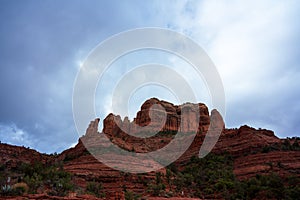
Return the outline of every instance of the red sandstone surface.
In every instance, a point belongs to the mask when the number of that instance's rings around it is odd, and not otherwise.
[[[117,197],[124,200],[124,187],[137,193],[147,196],[148,199],[165,199],[156,197],[150,198],[147,193],[145,183],[150,183],[154,181],[156,172],[150,172],[142,175],[132,174],[130,176],[126,173],[113,169],[98,161],[87,149],[92,149],[100,144],[104,147],[109,147],[108,140],[126,150],[142,153],[150,152],[161,148],[167,145],[174,139],[174,135],[170,134],[163,134],[146,138],[141,138],[134,136],[139,133],[139,127],[144,127],[143,132],[175,132],[179,131],[188,133],[196,130],[197,133],[192,143],[186,152],[175,162],[179,167],[184,165],[192,156],[198,156],[202,144],[209,130],[212,137],[215,132],[222,131],[218,141],[212,150],[213,153],[220,154],[226,152],[233,156],[234,160],[234,167],[233,171],[236,177],[241,180],[248,179],[259,174],[266,174],[275,172],[285,177],[292,175],[300,176],[300,151],[282,150],[278,147],[288,140],[292,144],[299,141],[284,139],[279,139],[272,131],[263,129],[257,130],[248,126],[244,126],[234,129],[226,129],[222,117],[216,110],[212,110],[210,115],[208,108],[203,103],[195,104],[188,103],[181,105],[174,105],[168,102],[163,101],[153,98],[146,101],[142,106],[136,117],[131,123],[126,116],[123,121],[120,116],[109,114],[103,121],[103,128],[102,132],[98,132],[98,125],[100,121],[98,118],[91,122],[84,136],[79,139],[78,143],[74,148],[68,149],[57,156],[49,156],[27,148],[14,146],[5,144],[0,144],[0,163],[9,169],[15,167],[22,162],[31,163],[39,159],[42,163],[59,162],[63,162],[63,168],[74,175],[74,181],[76,185],[85,188],[88,181],[97,180],[102,181],[107,200]],[[142,163],[133,156],[119,156],[117,160],[119,166],[125,165],[129,159],[134,169],[141,170],[154,167],[161,168],[160,164],[152,160],[148,160]],[[49,198],[46,196],[41,197],[37,195],[28,198],[38,199]],[[92,197],[76,196],[67,199],[93,198]],[[105,140],[98,135],[104,134],[109,138]],[[166,121],[162,125],[162,116],[166,116]],[[163,168],[159,170],[163,175],[166,169]],[[183,199],[178,193],[178,197],[171,199]],[[276,149],[268,152],[268,148],[274,148]],[[107,151],[106,156],[112,156]],[[200,116],[200,120],[196,119]]]

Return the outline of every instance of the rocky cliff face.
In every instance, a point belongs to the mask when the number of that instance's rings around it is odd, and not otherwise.
[[[157,178],[157,172],[151,172],[140,175],[133,174],[129,174],[110,168],[103,163],[99,162],[91,153],[101,144],[102,150],[111,147],[110,142],[125,150],[141,153],[151,152],[162,148],[169,144],[174,138],[177,132],[182,132],[188,135],[195,130],[196,134],[191,144],[187,150],[175,163],[180,171],[193,156],[198,156],[201,147],[204,143],[206,136],[215,137],[217,133],[221,131],[221,134],[216,144],[212,150],[213,154],[228,154],[232,156],[234,160],[233,171],[238,180],[243,180],[254,177],[258,174],[269,174],[275,172],[286,178],[292,175],[300,177],[300,161],[299,140],[291,139],[280,139],[276,137],[272,131],[263,129],[257,130],[248,126],[244,126],[234,129],[226,129],[222,117],[217,110],[212,110],[210,114],[208,108],[202,103],[196,104],[188,103],[181,105],[174,105],[170,103],[153,98],[148,100],[143,104],[132,122],[126,117],[122,120],[120,116],[109,114],[103,121],[103,128],[102,132],[97,131],[101,119],[96,119],[90,123],[84,136],[80,138],[77,145],[73,148],[66,150],[55,157],[41,154],[35,151],[20,147],[16,147],[4,144],[0,144],[0,152],[1,156],[0,163],[8,168],[13,167],[23,162],[29,163],[35,160],[39,160],[45,163],[63,162],[63,168],[74,175],[73,181],[80,187],[85,188],[88,182],[95,180],[103,183],[104,190],[108,197],[114,198],[117,197],[124,198],[124,187],[129,190],[145,195],[147,195],[147,185],[155,182]],[[143,163],[138,160],[133,156],[119,156],[117,160],[120,167],[130,160],[133,168],[140,169],[160,167],[160,163],[151,160]],[[158,134],[147,137],[138,137],[142,135],[152,134],[153,132]],[[107,157],[112,156],[109,151],[103,152]],[[163,168],[159,172],[165,175],[167,171]],[[101,134],[107,136],[108,139],[103,139],[103,137],[99,137]],[[171,190],[167,186],[166,190]],[[200,120],[196,119],[200,116]]]
[[[85,135],[81,139],[92,145],[97,145],[95,138],[97,134],[105,134],[115,144],[126,150],[144,153],[153,151],[161,148],[165,146],[174,138],[174,134],[178,131],[188,132],[192,131],[191,127],[197,127],[197,133],[192,143],[188,149],[176,162],[179,166],[186,162],[193,156],[197,156],[210,126],[213,133],[214,127],[223,127],[222,133],[212,151],[214,153],[219,154],[227,152],[235,158],[234,172],[239,179],[243,179],[252,177],[259,173],[267,173],[271,171],[266,163],[275,162],[279,162],[284,166],[290,166],[285,168],[280,168],[280,174],[291,174],[292,170],[299,172],[299,151],[293,151],[291,155],[286,159],[287,151],[282,151],[281,147],[284,140],[277,138],[272,131],[263,129],[257,130],[248,126],[243,126],[237,129],[226,129],[222,117],[216,110],[212,110],[210,115],[207,107],[203,104],[194,104],[174,105],[168,102],[163,101],[153,98],[148,100],[143,104],[132,122],[129,121],[127,117],[122,120],[120,116],[109,114],[103,121],[103,129],[102,133],[98,132],[97,128],[100,121],[99,118],[91,122]],[[151,125],[149,129],[142,129],[146,132],[160,132],[161,134],[147,138],[140,138],[133,136],[136,134],[139,127],[145,127]],[[166,122],[161,127],[161,117],[164,109],[166,112]],[[197,125],[193,124],[196,120],[194,118],[200,115],[200,120]],[[264,152],[262,151],[271,147],[272,151]],[[151,109],[155,105],[160,105],[155,109]],[[214,117],[214,124],[210,123]],[[197,105],[198,110],[193,108]],[[278,147],[275,150],[272,146]],[[74,149],[81,149],[77,147]]]
[[[9,169],[13,169],[17,168],[20,164],[25,163],[31,164],[35,162],[35,161],[39,161],[45,164],[50,163],[54,160],[51,156],[37,152],[38,151],[29,148],[16,146],[5,144],[0,143],[0,165],[5,165],[5,167]]]
[[[136,118],[131,123],[126,116],[122,122],[120,116],[116,116],[110,113],[104,120],[103,125],[104,125],[103,132],[109,135],[113,135],[121,129],[124,132],[134,135],[140,130],[139,127],[149,126],[148,129],[144,129],[142,130],[151,132],[168,131],[175,131],[188,132],[195,131],[193,127],[197,127],[197,131],[207,131],[210,123],[210,119],[208,109],[205,104],[200,103],[198,104],[194,104],[188,103],[178,106],[165,101],[161,101],[155,98],[151,98],[144,103],[141,107],[141,109],[137,114]],[[165,123],[161,124],[164,117],[166,117]],[[200,116],[200,121],[196,118]],[[196,124],[194,123],[199,122]]]
[[[188,132],[192,131],[191,127],[197,126],[197,133],[192,144],[189,148],[175,163],[180,164],[186,162],[193,156],[198,156],[200,148],[208,131],[210,124],[213,131],[213,127],[223,127],[222,133],[212,151],[217,154],[227,152],[235,158],[234,172],[239,179],[243,179],[255,176],[258,173],[265,173],[270,172],[269,168],[267,163],[273,162],[274,163],[279,162],[284,166],[290,166],[279,170],[281,174],[289,174],[289,172],[299,172],[299,151],[293,151],[291,156],[286,157],[287,151],[280,150],[285,140],[280,139],[275,136],[273,131],[263,129],[257,130],[248,126],[243,126],[237,129],[225,129],[222,117],[216,110],[212,110],[210,115],[207,107],[203,104],[194,104],[174,105],[168,102],[163,101],[153,98],[148,100],[143,104],[132,122],[129,121],[127,117],[123,120],[118,116],[110,114],[103,120],[103,129],[102,133],[106,134],[111,140],[115,144],[130,151],[134,151],[143,153],[153,151],[161,148],[168,144],[175,136],[171,134],[179,131]],[[145,127],[150,125],[150,129],[142,129],[146,131],[162,132],[158,136],[154,136],[147,138],[142,138],[134,137],[137,132],[137,126]],[[88,140],[89,136],[100,134],[97,130],[99,119],[91,122],[86,134],[82,139]],[[166,122],[161,126],[162,109],[166,110]],[[193,124],[196,120],[194,118],[200,115],[200,120],[197,125]],[[210,123],[213,117],[218,119],[213,121],[221,123],[218,125]],[[158,109],[151,109],[154,105],[159,105]],[[195,112],[194,106],[198,106],[198,113]],[[263,152],[264,149],[271,149],[271,151]],[[91,138],[90,141],[96,141]],[[257,159],[252,159],[253,156]]]

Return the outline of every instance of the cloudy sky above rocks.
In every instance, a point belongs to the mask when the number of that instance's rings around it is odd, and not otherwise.
[[[0,104],[0,140],[7,143],[27,146],[46,153],[59,152],[75,144],[82,133],[77,134],[73,120],[72,107],[72,99],[73,85],[79,69],[91,50],[108,37],[130,29],[148,27],[160,27],[183,33],[198,43],[208,54],[215,64],[223,82],[226,98],[226,114],[225,121],[228,127],[238,127],[244,123],[257,128],[261,127],[274,130],[277,136],[282,137],[300,136],[300,100],[299,82],[300,78],[300,44],[299,1],[188,1],[81,1],[75,0],[57,1],[24,1],[2,0],[0,8],[0,89],[1,93]],[[170,65],[181,63],[171,55],[158,54],[150,51],[130,55],[119,62],[108,74],[106,78],[98,83],[108,90],[97,92],[96,105],[97,112],[102,120],[112,110],[109,98],[114,79],[123,75],[119,66],[130,63],[136,64],[166,57]],[[129,112],[131,119],[144,100],[153,96],[176,103],[176,98],[158,86],[153,86],[136,92],[130,101]],[[212,109],[205,93],[197,95],[197,100],[205,102]],[[178,70],[194,83],[188,69],[184,67]]]

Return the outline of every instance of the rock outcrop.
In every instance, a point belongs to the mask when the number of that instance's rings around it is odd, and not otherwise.
[[[298,164],[293,165],[290,163],[300,163],[299,156],[299,151],[292,151],[290,159],[279,159],[282,157],[286,158],[287,151],[281,151],[281,144],[285,141],[276,137],[273,131],[262,129],[257,130],[251,127],[245,125],[235,129],[226,129],[221,114],[216,110],[212,110],[210,115],[207,107],[203,103],[195,104],[188,103],[181,105],[174,105],[168,102],[163,101],[153,98],[148,100],[143,104],[132,122],[130,122],[126,116],[123,121],[120,116],[109,114],[103,121],[103,129],[102,133],[97,131],[99,119],[92,121],[85,135],[82,139],[88,144],[97,146],[99,141],[95,140],[96,134],[105,134],[113,143],[126,150],[144,153],[151,152],[162,148],[172,141],[176,132],[181,131],[187,133],[191,131],[190,127],[197,127],[196,134],[190,146],[180,158],[176,162],[179,166],[185,163],[193,156],[198,156],[201,147],[207,135],[213,137],[215,133],[219,133],[217,142],[212,150],[215,154],[220,154],[227,152],[235,158],[234,172],[240,180],[254,176],[258,173],[267,173],[272,171],[266,169],[270,162],[280,162],[284,166],[292,166],[289,168],[282,168],[279,170],[281,175],[286,175],[299,170]],[[161,134],[156,135],[146,138],[135,137],[140,127],[146,127],[149,129],[141,129],[150,135],[151,132],[160,132]],[[277,146],[276,153],[272,151],[262,153],[264,148],[272,148],[272,146]],[[165,123],[161,127],[161,115],[166,117]],[[273,154],[277,155],[278,160],[276,161]],[[200,115],[200,120],[194,120]],[[264,158],[259,162],[259,157]],[[255,157],[251,162],[248,160]],[[194,121],[197,121],[197,125],[195,125]],[[249,163],[244,165],[241,163]],[[196,114],[195,110],[199,111]]]
[[[18,167],[21,163],[25,163],[32,164],[37,161],[46,164],[46,163],[50,163],[54,160],[51,156],[37,152],[38,151],[29,148],[16,146],[0,143],[0,165],[4,165],[6,168],[10,169],[14,169]]]
[[[157,173],[166,174],[166,170],[160,163],[153,160],[142,162],[132,155],[118,155],[114,158],[117,165],[121,167],[130,161],[132,168],[143,171],[154,168],[162,168],[158,171],[145,173],[140,175],[126,173],[109,167],[104,163],[96,159],[99,152],[106,157],[114,156],[110,149],[113,144],[124,150],[139,153],[148,153],[165,147],[173,141],[175,136],[179,132],[185,134],[186,138],[192,137],[192,143],[182,155],[175,162],[179,170],[194,156],[198,156],[202,147],[209,151],[211,147],[214,154],[230,154],[234,160],[233,171],[238,180],[245,180],[260,174],[269,174],[275,172],[284,177],[293,176],[300,176],[300,156],[299,145],[299,140],[291,139],[280,139],[276,137],[273,131],[262,129],[255,129],[246,125],[233,129],[226,129],[221,114],[216,110],[209,111],[205,104],[200,103],[196,104],[188,103],[181,105],[174,105],[168,102],[159,100],[155,98],[151,98],[142,105],[135,118],[131,121],[126,117],[122,120],[119,115],[109,114],[103,121],[103,131],[98,130],[100,119],[91,120],[84,136],[80,138],[76,146],[67,150],[56,156],[41,154],[31,149],[4,144],[0,144],[0,164],[8,169],[15,168],[21,163],[32,163],[37,160],[43,163],[63,163],[63,169],[73,174],[73,181],[78,187],[85,188],[90,181],[101,181],[108,199],[120,198],[124,199],[124,189],[147,196],[147,186],[156,180]],[[173,153],[181,150],[175,148]]]
[[[205,104],[200,103],[198,104],[194,104],[188,103],[178,106],[165,101],[160,101],[155,98],[151,98],[144,103],[141,107],[141,109],[137,114],[136,118],[131,123],[126,116],[122,122],[120,116],[116,116],[111,113],[104,119],[103,126],[104,124],[103,132],[109,135],[113,135],[120,129],[128,134],[133,135],[140,131],[139,127],[144,127],[149,126],[148,129],[144,129],[142,130],[151,132],[168,131],[179,131],[183,132],[200,131],[207,131],[210,123],[210,119],[208,109]],[[193,130],[195,126],[198,130]],[[165,123],[161,124],[163,120]],[[200,115],[200,121],[198,118]],[[164,116],[166,119],[164,120]],[[199,122],[196,124],[194,123]]]

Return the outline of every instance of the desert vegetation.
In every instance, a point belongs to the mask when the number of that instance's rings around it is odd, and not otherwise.
[[[24,193],[28,193],[33,194],[38,193],[41,191],[47,191],[48,195],[59,196],[67,196],[68,192],[74,190],[74,185],[72,182],[72,175],[62,169],[62,164],[45,165],[40,162],[36,162],[32,164],[22,163],[16,168],[9,171],[2,167],[1,176],[1,195],[6,196],[22,195]],[[16,181],[12,179],[17,179],[17,184]]]
[[[175,192],[182,192],[187,194],[191,197],[210,198],[239,199],[255,199],[259,198],[276,199],[297,199],[300,194],[300,179],[294,176],[283,178],[277,174],[273,173],[266,175],[258,175],[248,180],[240,181],[237,179],[233,173],[233,158],[228,154],[220,155],[210,154],[202,159],[196,157],[192,157],[189,163],[181,171],[177,169],[172,165],[168,167],[166,177],[168,183]]]

